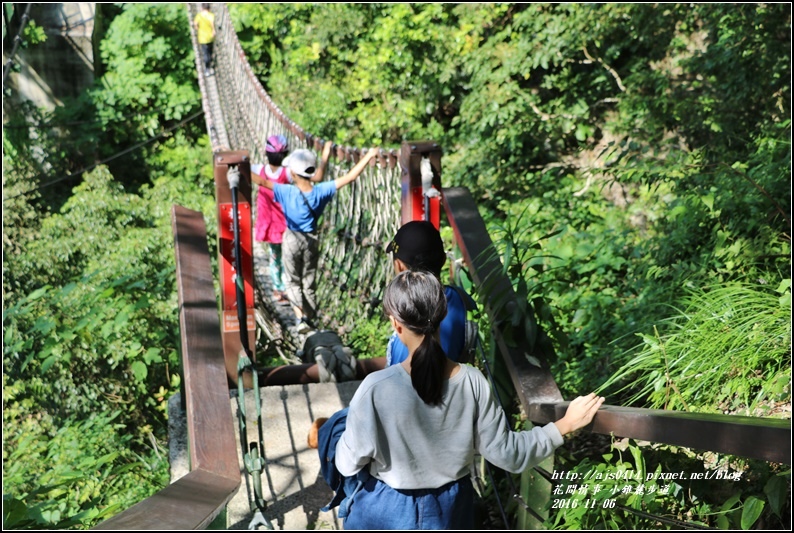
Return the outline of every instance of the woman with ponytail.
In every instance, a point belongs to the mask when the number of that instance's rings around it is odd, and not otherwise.
[[[512,432],[504,413],[495,401],[488,382],[477,368],[447,359],[439,341],[438,328],[446,313],[446,300],[441,283],[433,273],[422,271],[406,271],[397,275],[386,288],[383,304],[393,328],[410,352],[405,361],[366,376],[353,398],[346,414],[346,426],[327,422],[320,427],[322,459],[334,461],[339,474],[354,483],[342,487],[334,482],[338,494],[331,506],[343,501],[338,515],[344,519],[344,529],[473,529],[473,490],[469,475],[476,453],[480,454],[492,464],[507,471],[518,473],[541,462],[563,443],[563,436],[590,423],[604,399],[593,394],[573,399],[563,419],[528,431]]]

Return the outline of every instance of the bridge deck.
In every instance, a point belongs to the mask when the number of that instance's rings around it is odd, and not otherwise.
[[[271,386],[260,388],[260,398],[265,468],[261,476],[262,492],[267,504],[265,516],[276,530],[303,530],[308,529],[341,530],[342,524],[335,511],[321,512],[321,508],[329,502],[333,494],[321,475],[318,451],[307,446],[307,432],[314,419],[328,416],[348,405],[360,381],[342,383],[315,383],[304,385]],[[239,431],[237,393],[236,389],[230,393],[230,415],[233,419],[242,482],[239,489],[227,507],[226,529],[248,529],[253,517],[251,502],[254,498],[254,488],[245,474]],[[185,419],[179,395],[175,395],[169,402],[169,438],[172,483],[190,471]],[[272,289],[269,273],[269,257],[260,242],[254,246],[255,275],[263,297],[267,297]],[[259,442],[258,420],[253,389],[245,392],[245,407],[248,444]],[[295,318],[287,306],[273,309],[280,328]],[[294,335],[300,343],[304,336]]]
[[[320,509],[330,501],[332,493],[322,477],[317,451],[308,447],[306,439],[311,422],[316,418],[329,416],[348,404],[360,382],[355,381],[338,384],[332,383],[264,387],[260,389],[265,467],[261,477],[262,491],[267,503],[266,517],[276,530],[302,530],[307,529],[342,530],[342,523],[334,511],[321,513]],[[172,482],[188,472],[186,433],[179,395],[174,395],[169,403]],[[249,498],[253,499],[254,489],[250,482],[246,483],[242,455],[240,450],[240,467],[243,480],[239,490],[227,507],[226,528],[231,529],[248,529],[253,517]],[[257,416],[253,391],[246,391],[246,414],[249,442],[258,442]],[[237,429],[237,399],[230,398],[231,414]],[[239,429],[235,434],[239,451]]]

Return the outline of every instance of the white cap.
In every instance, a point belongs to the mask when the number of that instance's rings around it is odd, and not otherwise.
[[[307,149],[299,149],[294,151],[283,160],[283,166],[287,167],[295,174],[307,179],[313,177],[316,171],[316,155],[311,151]]]

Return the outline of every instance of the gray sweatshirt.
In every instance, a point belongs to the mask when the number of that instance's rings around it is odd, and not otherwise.
[[[352,476],[368,464],[370,474],[395,489],[433,489],[468,475],[476,451],[494,465],[515,474],[537,464],[550,455],[564,442],[562,436],[554,423],[520,432],[511,431],[504,413],[495,401],[489,383],[477,368],[461,364],[458,373],[445,382],[442,405],[430,406],[424,403],[413,388],[409,373],[400,365],[395,365],[368,375],[359,387],[350,404],[346,428],[336,447],[336,467],[342,475]]]

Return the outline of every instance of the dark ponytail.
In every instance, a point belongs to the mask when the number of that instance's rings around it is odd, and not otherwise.
[[[286,152],[266,152],[266,157],[269,164],[275,167],[281,166],[286,155]]]
[[[424,271],[403,271],[390,282],[385,291],[383,303],[385,311],[414,333],[424,336],[420,344],[413,354],[411,362],[411,377],[413,386],[423,401],[430,405],[440,405],[442,397],[446,356],[438,338],[438,329],[447,312],[447,304],[442,285],[434,274]]]

